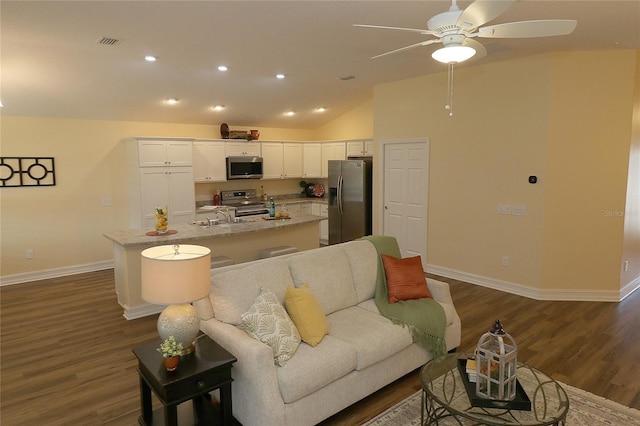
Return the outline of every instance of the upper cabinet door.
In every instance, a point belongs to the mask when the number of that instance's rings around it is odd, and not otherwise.
[[[226,156],[261,156],[261,145],[259,142],[239,141],[230,141],[225,143],[225,150]]]
[[[303,146],[303,177],[308,178],[317,178],[321,177],[322,169],[322,144],[318,143],[305,143]]]
[[[283,144],[278,142],[263,142],[261,145],[263,161],[263,179],[281,179],[283,176]]]
[[[174,166],[188,166],[192,165],[192,142],[181,140],[140,140],[138,143],[139,167]]]
[[[202,141],[201,140],[193,142],[193,172],[195,182],[215,182],[226,181],[226,172],[225,149],[224,142],[218,141]]]
[[[283,143],[283,178],[300,178],[303,174],[303,143]]]
[[[323,142],[322,145],[322,166],[321,177],[328,177],[328,160],[346,160],[345,142]]]

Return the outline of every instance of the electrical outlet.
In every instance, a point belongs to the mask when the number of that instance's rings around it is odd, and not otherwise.
[[[34,254],[32,249],[27,249],[26,252],[26,258],[29,259],[33,259],[34,255]]]
[[[506,256],[503,256],[502,259],[502,266],[506,266],[505,267],[509,266],[510,262],[510,257]]]
[[[629,268],[629,262],[630,261],[626,260],[624,262],[624,272],[628,272]]]
[[[107,197],[104,197],[102,202],[103,206],[110,206],[112,205],[112,201],[111,198]]]

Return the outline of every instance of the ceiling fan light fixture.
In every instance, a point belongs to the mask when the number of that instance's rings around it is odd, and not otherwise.
[[[448,64],[451,63],[458,63],[463,62],[471,58],[476,54],[476,50],[473,48],[468,46],[454,45],[450,45],[441,48],[437,50],[432,53],[432,58],[442,63]]]

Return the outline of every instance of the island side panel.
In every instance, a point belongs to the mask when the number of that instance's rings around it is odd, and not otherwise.
[[[292,226],[267,229],[257,232],[210,237],[184,241],[185,244],[193,244],[205,246],[211,249],[211,256],[225,256],[231,258],[236,264],[255,260],[259,258],[261,249],[284,245],[297,247],[299,251],[309,250],[319,247],[319,222],[315,221]],[[135,319],[161,312],[164,306],[149,304],[142,299],[141,292],[140,254],[148,245],[131,245],[124,247],[114,243],[114,258],[116,289],[119,304],[124,308],[124,317],[128,319]],[[181,243],[173,240],[169,244]]]

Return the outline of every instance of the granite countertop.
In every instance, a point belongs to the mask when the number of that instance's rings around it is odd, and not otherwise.
[[[145,235],[151,229],[132,229],[109,232],[102,235],[114,243],[125,247],[139,245],[147,245],[152,246],[161,243],[185,242],[211,238],[228,237],[240,234],[265,231],[327,220],[327,217],[298,213],[293,213],[289,219],[283,219],[265,220],[266,215],[244,216],[243,222],[230,224],[226,223],[206,227],[195,224],[182,223],[173,225],[169,224],[169,229],[177,231],[174,235],[149,236]]]

